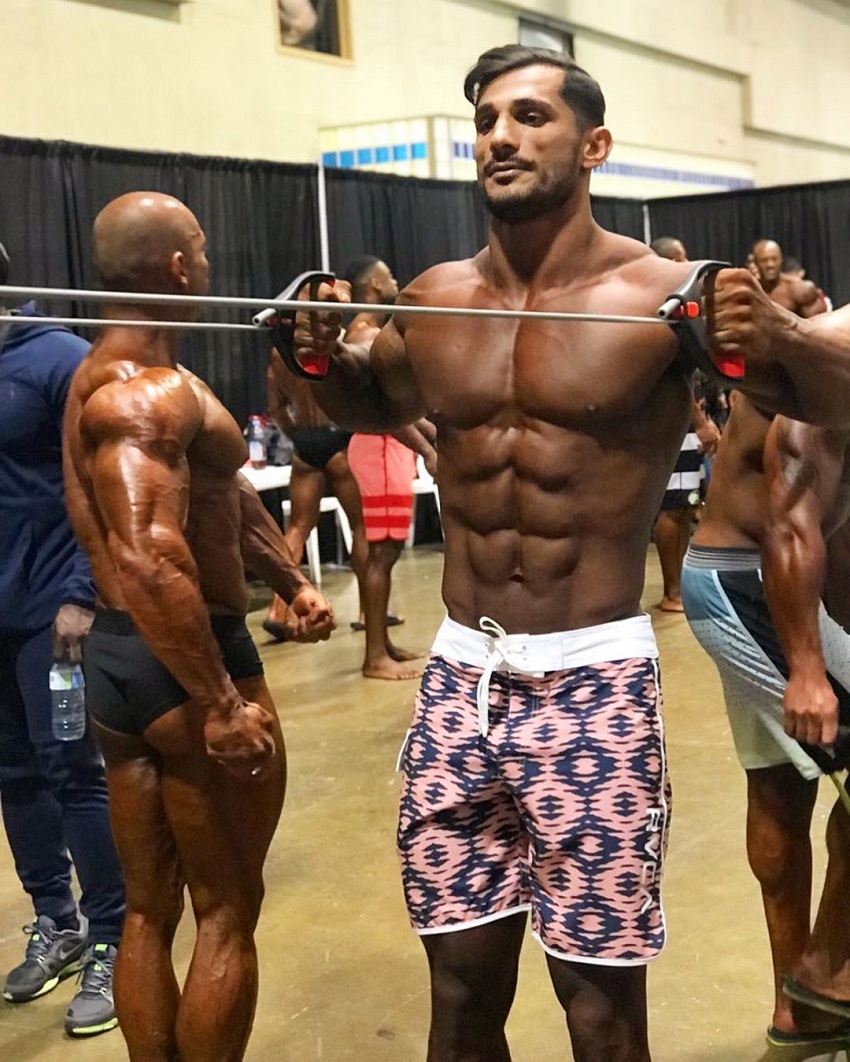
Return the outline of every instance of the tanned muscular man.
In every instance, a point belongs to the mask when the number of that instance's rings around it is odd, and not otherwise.
[[[760,240],[753,247],[752,253],[755,273],[762,287],[772,300],[789,310],[805,318],[812,317],[825,311],[826,305],[822,295],[813,283],[794,274],[783,271],[783,254],[778,242],[771,240]]]
[[[257,994],[257,960],[254,937],[263,892],[262,867],[281,809],[285,783],[285,757],[280,728],[258,655],[244,622],[248,601],[243,562],[289,602],[289,635],[308,641],[328,637],[334,621],[330,605],[300,575],[276,525],[239,471],[248,454],[236,422],[202,382],[177,364],[178,331],[156,327],[158,319],[185,319],[182,306],[108,304],[103,316],[150,321],[146,327],[106,326],[72,380],[65,416],[65,470],[68,507],[75,530],[91,561],[100,601],[85,649],[88,703],[105,760],[113,830],[127,885],[128,909],[115,975],[115,1005],[132,1060],[241,1060],[252,1024]],[[109,203],[95,220],[94,258],[107,289],[203,296],[209,288],[205,236],[193,214],[179,201],[154,193],[131,193]],[[169,951],[182,910],[184,885],[188,885],[197,926],[194,956],[182,991],[175,976]]]
[[[445,541],[444,598],[449,614],[435,641],[402,758],[405,777],[398,840],[409,912],[429,957],[432,1006],[428,1062],[466,1058],[499,1062],[510,1059],[504,1028],[516,988],[518,960],[528,909],[566,1018],[576,1062],[644,1062],[649,1058],[644,968],[664,942],[659,886],[670,807],[661,725],[656,645],[640,605],[649,532],[688,422],[691,396],[674,334],[653,326],[405,315],[404,304],[651,315],[688,274],[689,266],[660,259],[644,245],[599,229],[590,212],[589,177],[611,151],[601,90],[589,75],[559,53],[511,45],[484,53],[464,83],[475,112],[477,177],[492,218],[488,246],[473,259],[440,265],[424,273],[399,295],[398,309],[368,350],[339,343],[340,313],[299,315],[295,352],[330,357],[329,376],[314,387],[318,399],[335,422],[361,430],[388,431],[428,414],[435,420]],[[745,269],[717,274],[706,296],[713,354],[747,351],[746,387],[774,410],[804,409],[814,419],[850,422],[850,403],[837,401],[836,391],[850,395],[850,316],[801,336],[798,318],[772,303]],[[347,301],[345,284],[320,288],[322,299]]]
[[[824,541],[850,514],[850,468],[847,431],[826,430],[765,413],[739,392],[733,392],[733,405],[716,458],[702,519],[685,559],[681,593],[692,631],[717,664],[738,758],[747,776],[747,856],[761,890],[773,962],[774,1004],[767,1040],[778,1045],[822,1043],[850,1033],[850,1026],[792,1001],[782,987],[787,976],[800,973],[805,952],[821,990],[850,997],[848,972],[834,982],[823,972],[844,947],[844,962],[850,959],[844,913],[847,897],[834,886],[850,876],[850,818],[837,802],[829,826],[830,865],[818,915],[819,936],[809,945],[812,880],[811,819],[820,775],[837,770],[849,755],[845,747],[835,759],[839,698],[846,718],[850,715],[850,636],[819,606],[824,587]],[[843,570],[830,572],[843,583],[849,576],[850,550],[843,550]]]

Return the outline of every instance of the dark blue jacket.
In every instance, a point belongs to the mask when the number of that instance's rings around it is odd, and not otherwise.
[[[89,343],[63,328],[52,325],[13,324],[14,318],[0,318],[0,631],[31,631],[50,624],[63,602],[92,606],[95,596],[90,566],[71,529],[65,505],[61,444],[63,414],[71,377],[89,349]],[[21,306],[21,313],[31,317],[36,311],[33,302]]]

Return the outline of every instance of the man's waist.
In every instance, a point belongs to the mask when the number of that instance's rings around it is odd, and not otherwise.
[[[92,628],[104,634],[127,635],[141,635],[130,613],[126,610],[111,608],[98,604],[95,610],[95,614]],[[224,636],[240,630],[245,627],[245,614],[217,613],[210,613],[209,618],[213,633],[217,636]]]
[[[484,669],[491,665],[493,654],[497,651],[503,662],[495,669],[537,673],[568,670],[578,667],[632,658],[657,658],[657,645],[649,616],[642,614],[637,616],[587,627],[541,634],[494,634],[464,626],[447,617],[439,628],[432,649],[433,653],[471,666]],[[499,625],[482,617],[482,626],[490,624],[490,632]]]
[[[705,569],[725,571],[747,571],[759,569],[761,565],[761,554],[758,549],[735,547],[727,547],[698,545],[691,542],[685,555],[684,564],[688,567],[694,569]]]

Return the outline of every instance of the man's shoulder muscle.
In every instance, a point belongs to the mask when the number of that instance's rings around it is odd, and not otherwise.
[[[447,290],[469,284],[474,284],[481,276],[478,266],[480,255],[476,258],[442,263],[430,268],[418,276],[400,292],[399,305],[410,304],[410,305],[436,303],[444,296]]]
[[[118,371],[103,381],[84,399],[80,417],[80,433],[89,445],[96,446],[106,441],[123,442],[153,451],[163,450],[184,452],[201,425],[203,413],[198,394],[185,373],[174,368],[155,367],[142,369],[128,374]]]

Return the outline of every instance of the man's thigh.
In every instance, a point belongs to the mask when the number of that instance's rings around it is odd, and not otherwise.
[[[166,917],[182,904],[183,877],[179,865],[174,837],[166,815],[163,801],[160,757],[142,738],[113,731],[96,722],[93,726],[105,760],[111,825],[115,842],[125,879],[129,912]]]
[[[163,810],[175,841],[181,866],[198,913],[223,902],[237,911],[249,922],[256,917],[262,892],[262,867],[281,812],[286,778],[285,748],[272,699],[262,676],[235,680],[235,685],[245,699],[262,705],[275,716],[275,769],[258,777],[236,777],[208,756],[204,742],[202,712],[189,701],[156,720],[146,730],[143,739],[160,753]]]

